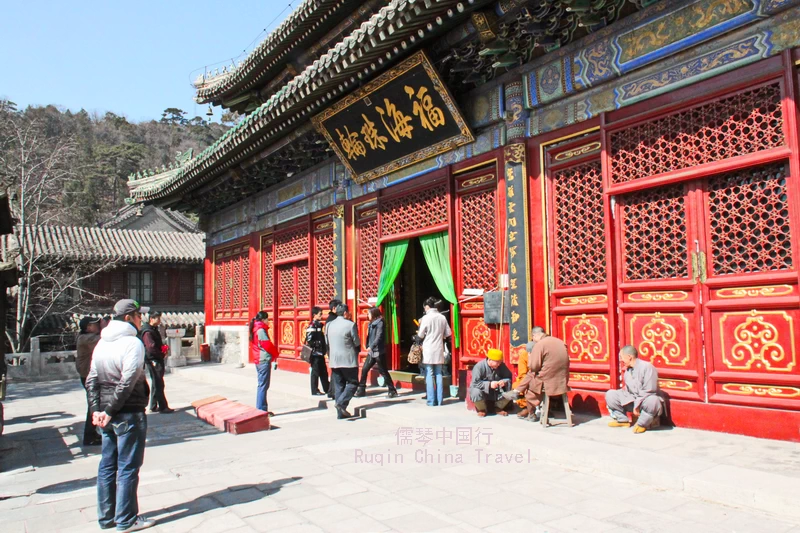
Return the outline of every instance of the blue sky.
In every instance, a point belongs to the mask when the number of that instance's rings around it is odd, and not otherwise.
[[[166,107],[178,107],[188,112],[189,119],[197,114],[204,118],[208,106],[194,104],[191,83],[206,65],[235,58],[246,48],[248,52],[264,38],[263,29],[274,30],[301,1],[291,1],[292,8],[286,10],[290,0],[234,0],[230,2],[210,1],[147,0],[137,2],[84,0],[74,1],[14,0],[4,3],[0,20],[0,98],[8,98],[20,106],[53,104],[71,109],[123,114],[131,121],[158,120]]]

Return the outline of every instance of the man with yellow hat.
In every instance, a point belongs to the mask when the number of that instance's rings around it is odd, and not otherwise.
[[[472,378],[469,389],[470,398],[476,408],[479,417],[484,417],[490,409],[502,416],[507,416],[506,408],[511,401],[502,397],[502,393],[511,389],[512,373],[503,361],[503,354],[501,350],[492,348],[488,350],[486,359],[476,364],[472,370]]]

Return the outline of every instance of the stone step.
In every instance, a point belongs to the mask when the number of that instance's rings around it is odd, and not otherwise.
[[[271,429],[268,413],[254,408],[219,396],[214,396],[191,403],[198,418],[221,430],[236,435]]]

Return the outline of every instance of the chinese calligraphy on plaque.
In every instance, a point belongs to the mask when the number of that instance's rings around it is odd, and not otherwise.
[[[472,135],[448,91],[424,53],[420,52],[336,104],[313,119],[315,126],[325,137],[339,157],[358,182],[364,182],[392,171],[433,156],[474,140]]]

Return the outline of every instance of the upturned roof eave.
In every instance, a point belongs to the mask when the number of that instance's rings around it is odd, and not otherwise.
[[[147,188],[131,189],[132,202],[163,202],[167,197],[192,190],[220,174],[232,165],[241,163],[277,141],[279,137],[295,131],[303,124],[308,124],[312,116],[401,59],[417,50],[431,35],[449,27],[470,12],[494,0],[393,0],[285,85],[267,101],[195,158],[188,162],[176,175],[150,181]]]
[[[267,83],[276,70],[282,68],[288,61],[289,52],[296,49],[308,40],[335,11],[347,4],[347,0],[306,0],[296,8],[278,28],[271,33],[232,71],[210,80],[207,86],[197,87],[194,100],[200,104],[208,103],[225,106],[225,101],[230,101]]]

